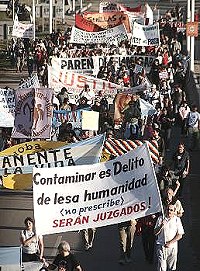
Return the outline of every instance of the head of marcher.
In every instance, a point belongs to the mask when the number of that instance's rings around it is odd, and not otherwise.
[[[182,154],[184,152],[185,148],[185,147],[184,143],[179,143],[178,148],[178,153]]]
[[[70,251],[70,246],[68,242],[64,241],[63,241],[59,244],[58,249],[59,253],[65,256],[69,255]]]
[[[192,112],[196,112],[197,110],[198,109],[196,104],[193,104],[191,108],[191,109]]]
[[[26,217],[26,219],[24,221],[25,226],[27,230],[32,230],[34,226],[34,220],[30,217]]]
[[[173,218],[175,215],[176,208],[175,205],[171,204],[169,204],[167,208],[166,215],[168,218]]]
[[[174,196],[174,192],[172,188],[171,187],[167,187],[165,190],[165,195],[167,200],[171,202]]]

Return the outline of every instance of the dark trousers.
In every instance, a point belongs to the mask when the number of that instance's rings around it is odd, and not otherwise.
[[[146,260],[150,263],[153,263],[154,256],[155,238],[154,231],[153,227],[143,226],[142,229],[142,242],[145,255]]]
[[[22,262],[26,262],[37,261],[39,260],[39,256],[38,258],[37,254],[33,253],[35,254],[29,254],[22,252]]]

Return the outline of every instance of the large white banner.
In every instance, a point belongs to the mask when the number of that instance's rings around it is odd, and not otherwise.
[[[116,62],[118,68],[123,63],[129,66],[131,62],[135,62],[139,59],[143,61],[143,66],[148,73],[155,58],[155,56],[149,55],[108,55],[106,56],[96,56],[80,58],[52,58],[51,62],[51,66],[54,67],[55,65],[59,67],[59,69],[63,69],[80,73],[87,73],[92,74],[96,76],[97,75],[99,71],[101,66],[106,65],[107,65],[111,58],[115,64]]]
[[[103,31],[95,32],[90,32],[84,31],[79,29],[74,26],[72,28],[70,43],[87,44],[94,44],[98,43],[113,44],[117,44],[120,42],[128,39],[127,33],[125,28],[123,24],[116,26]]]
[[[158,23],[151,25],[145,26],[147,25],[141,25],[136,22],[133,22],[132,29],[132,36],[131,41],[132,45],[143,46],[159,46],[160,42],[160,38],[159,25]]]
[[[61,171],[55,168],[49,169],[33,169],[33,189],[34,215],[37,234],[50,234],[71,231],[81,230],[87,228],[93,228],[105,226],[156,213],[162,210],[161,200],[154,170],[147,146],[143,145],[135,150],[131,151],[126,154],[108,162],[90,165],[85,165],[65,168]]]
[[[0,127],[12,127],[14,126],[15,108],[15,101],[14,90],[12,89],[0,89],[0,113],[1,111],[0,118]]]
[[[29,153],[22,155],[4,156],[0,157],[0,175],[19,174],[25,174],[32,173],[33,167],[40,167],[44,168],[57,167],[71,166],[83,164],[88,164],[95,163],[99,162],[101,156],[101,152],[103,147],[104,139],[105,136],[102,134],[97,136],[90,139],[67,145],[56,149],[41,151],[43,152]]]
[[[80,74],[62,69],[61,69],[59,65],[55,65],[53,66],[49,66],[48,69],[48,85],[55,90],[57,94],[63,86],[64,87],[68,90],[70,99],[74,99],[76,102],[79,98],[79,94],[83,89],[86,83],[87,84],[88,84],[90,89],[95,90],[93,91],[97,94],[101,91],[103,95],[107,95],[108,97],[113,99],[115,96],[117,92],[117,90],[122,88],[121,86],[110,82],[82,74]]]

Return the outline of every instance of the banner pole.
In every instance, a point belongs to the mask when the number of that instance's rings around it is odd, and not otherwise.
[[[32,10],[33,24],[33,40],[35,40],[35,0],[32,0]]]
[[[195,37],[193,36],[191,36],[191,46],[190,50],[191,60],[191,71],[194,71],[194,41]],[[191,22],[194,22],[195,4],[195,0],[192,0],[191,5]]]

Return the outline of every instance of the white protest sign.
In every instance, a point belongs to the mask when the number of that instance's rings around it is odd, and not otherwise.
[[[166,70],[159,72],[159,79],[162,79],[160,80],[164,79],[164,80],[169,78],[169,75],[167,70]]]
[[[140,24],[143,24],[144,22],[144,13],[142,12],[130,12],[126,11],[125,13],[127,14],[129,19],[131,29],[132,27],[134,22],[136,22]]]
[[[33,24],[24,24],[19,22],[18,19],[15,19],[13,27],[12,36],[19,38],[30,38],[32,39],[34,35],[33,28],[34,27]]]
[[[87,44],[94,44],[98,43],[103,44],[101,43],[110,44],[117,44],[120,42],[128,39],[127,33],[125,28],[123,24],[110,28],[106,30],[97,32],[90,32],[84,31],[79,29],[74,26],[72,28],[71,34],[70,43]]]
[[[156,113],[157,112],[154,106],[148,102],[143,99],[140,98],[139,100],[140,104],[141,112],[143,117],[145,116],[149,116],[150,114],[150,116]]]
[[[14,126],[15,108],[15,101],[14,90],[12,89],[0,89],[0,113],[1,111],[0,118],[0,127],[12,127]]]
[[[141,25],[136,22],[133,22],[132,29],[132,36],[131,41],[132,45],[143,46],[159,46],[160,42],[160,38],[159,25],[158,23],[151,25],[145,26],[147,25]]]
[[[97,131],[99,128],[99,112],[91,111],[87,111],[83,110],[82,113],[82,130],[93,130]]]
[[[109,2],[100,2],[99,5],[99,13],[110,12],[118,11],[118,4],[113,2],[111,2],[107,1]]]
[[[38,77],[38,75],[36,74],[34,75],[30,78],[18,86],[18,89],[25,88],[40,88],[40,83]]]
[[[33,195],[35,224],[37,234],[50,234],[71,231],[81,230],[87,228],[93,228],[105,226],[156,213],[162,211],[162,205],[158,186],[154,170],[147,146],[143,145],[134,150],[113,160],[103,163],[64,168],[61,171],[55,168],[49,169],[33,169]]]

